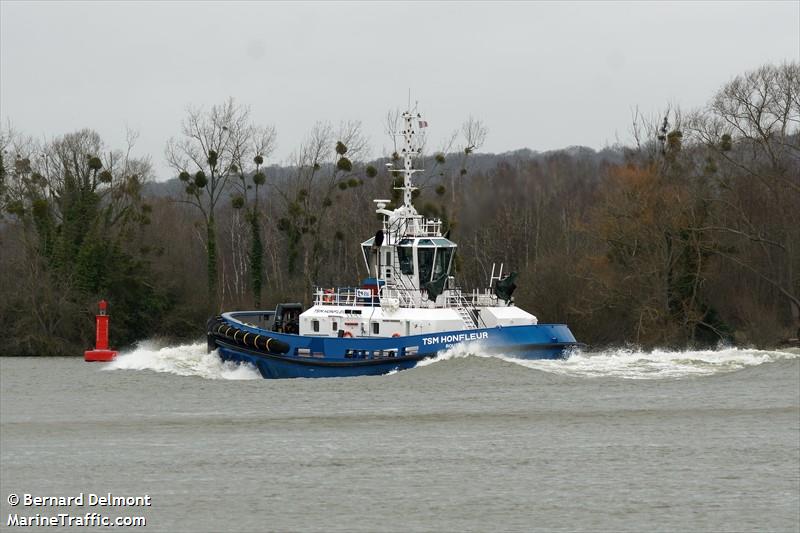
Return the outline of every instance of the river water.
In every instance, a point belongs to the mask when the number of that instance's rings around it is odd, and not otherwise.
[[[165,348],[146,343],[110,364],[90,364],[76,358],[4,358],[0,360],[0,477],[3,530],[36,530],[6,526],[9,514],[100,513],[146,517],[148,532],[256,531],[798,531],[800,527],[800,352],[738,349],[677,352],[614,351],[573,354],[568,360],[523,362],[498,356],[482,357],[476,348],[461,347],[417,368],[382,377],[306,380],[261,380],[253,367],[224,364],[201,343]],[[63,496],[110,493],[116,496],[150,496],[151,506],[122,508],[10,507],[8,495]]]

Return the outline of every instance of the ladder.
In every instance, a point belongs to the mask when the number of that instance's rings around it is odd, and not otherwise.
[[[454,289],[456,297],[456,304],[455,309],[461,318],[464,324],[466,329],[476,329],[477,325],[475,317],[473,313],[470,309],[470,306],[468,302],[464,297],[460,289]]]
[[[464,324],[466,329],[476,329],[474,321],[471,314],[464,306],[459,306],[455,308],[462,320]]]

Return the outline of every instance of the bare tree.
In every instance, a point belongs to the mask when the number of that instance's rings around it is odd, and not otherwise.
[[[259,188],[266,184],[266,176],[262,170],[265,159],[271,155],[275,148],[276,142],[276,131],[273,126],[261,127],[252,126],[242,131],[240,137],[235,144],[233,172],[237,174],[239,195],[233,197],[232,204],[235,209],[245,208],[245,222],[249,225],[250,239],[250,246],[247,256],[247,266],[249,270],[250,284],[255,307],[260,307],[263,283],[263,244],[260,227],[261,214]],[[248,183],[248,176],[253,183]]]
[[[693,115],[691,127],[693,133],[722,159],[759,180],[776,195],[778,182],[800,195],[800,181],[791,163],[796,162],[800,154],[800,63],[786,63],[780,66],[766,65],[755,70],[736,77],[718,92],[707,107]]]
[[[302,250],[302,269],[305,286],[316,281],[329,241],[339,235],[333,223],[332,210],[344,191],[361,186],[363,181],[358,177],[362,171],[373,173],[375,169],[362,169],[360,163],[368,147],[359,121],[344,121],[335,129],[331,124],[320,122],[314,126],[303,143],[293,155],[293,178],[275,188],[285,207],[287,214],[278,221],[278,228],[287,235],[289,274],[296,270],[297,261]]]
[[[218,269],[216,215],[217,206],[236,167],[237,157],[252,130],[249,108],[238,104],[230,97],[224,104],[213,106],[209,109],[189,108],[181,126],[182,137],[168,140],[165,153],[168,164],[179,173],[180,180],[185,182],[185,197],[177,201],[194,206],[201,212],[206,232],[208,306],[213,313],[218,309]]]
[[[683,143],[683,113],[679,106],[673,105],[667,105],[663,112],[647,115],[641,113],[637,106],[633,109],[630,131],[636,148],[628,151],[628,157],[635,157],[641,164],[659,164],[663,171],[680,151]]]
[[[800,331],[800,197],[800,78],[800,63],[786,63],[778,66],[766,65],[736,77],[720,89],[707,107],[693,114],[689,123],[690,134],[714,156],[710,160],[721,191],[714,199],[720,206],[721,216],[706,230],[723,233],[752,253],[744,254],[721,249],[720,254],[732,264],[771,286],[788,302],[795,325]]]
[[[434,166],[432,174],[434,174],[438,166],[444,167],[439,172],[439,176],[443,180],[449,174],[450,179],[451,207],[451,218],[447,218],[447,210],[443,203],[439,209],[439,213],[450,228],[456,227],[460,208],[459,195],[459,186],[468,174],[469,162],[470,157],[484,145],[488,130],[482,120],[470,116],[461,126],[460,129],[455,131],[446,139],[441,151],[434,156]],[[458,168],[445,168],[446,155],[452,152],[453,147],[458,143]],[[442,196],[446,193],[444,184],[440,184],[436,189],[437,195]]]

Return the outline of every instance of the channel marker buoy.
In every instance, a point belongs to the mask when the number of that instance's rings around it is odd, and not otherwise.
[[[108,362],[113,361],[116,357],[117,351],[109,349],[108,345],[109,325],[109,316],[107,313],[107,301],[101,300],[98,304],[99,312],[96,316],[96,342],[95,349],[85,351],[85,362]]]

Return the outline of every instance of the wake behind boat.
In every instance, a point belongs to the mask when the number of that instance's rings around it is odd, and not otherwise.
[[[209,320],[207,330],[209,350],[217,349],[222,360],[252,363],[267,378],[314,377],[337,377],[381,374],[413,367],[420,361],[461,343],[476,342],[482,352],[497,352],[523,359],[551,359],[563,357],[567,349],[578,345],[568,326],[561,324],[539,324],[535,316],[514,305],[515,273],[504,277],[501,266],[496,276],[493,268],[488,289],[463,292],[451,274],[457,245],[442,233],[442,221],[421,216],[412,205],[412,175],[422,170],[413,168],[413,158],[418,155],[418,128],[426,125],[420,114],[408,111],[403,114],[402,151],[403,168],[391,171],[403,175],[403,204],[392,211],[386,208],[390,200],[375,200],[377,213],[383,216],[382,226],[374,236],[361,244],[364,261],[371,276],[355,287],[314,288],[313,305],[305,311],[299,303],[280,303],[274,311],[228,312]]]

